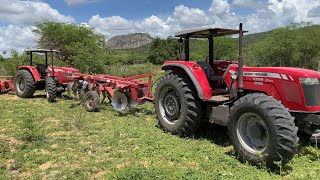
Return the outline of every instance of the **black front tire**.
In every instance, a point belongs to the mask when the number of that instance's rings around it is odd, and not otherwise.
[[[19,70],[16,74],[14,78],[14,86],[16,95],[21,98],[28,98],[33,97],[33,96],[35,92],[35,84],[34,79],[32,75],[29,71],[25,70]]]
[[[55,102],[58,95],[58,92],[55,81],[54,80],[52,77],[47,77],[46,80],[46,94],[48,102],[52,103]]]
[[[201,123],[201,119],[203,112],[202,103],[197,94],[197,92],[192,82],[188,77],[183,74],[174,73],[170,73],[161,78],[158,83],[156,88],[155,99],[154,101],[156,113],[158,119],[158,123],[163,130],[179,135],[188,135],[194,133],[199,127]]]
[[[98,112],[100,109],[100,98],[97,92],[95,91],[89,91],[84,94],[83,101],[86,111],[91,112]]]
[[[243,160],[255,165],[265,165],[268,167],[275,167],[276,162],[280,162],[283,165],[290,161],[295,153],[299,139],[297,135],[298,128],[295,126],[294,119],[283,105],[273,97],[258,93],[254,93],[242,97],[234,103],[230,111],[230,118],[228,126],[230,139],[233,144],[235,149]],[[241,122],[251,124],[248,122],[254,122],[257,123],[242,129]],[[258,124],[253,117],[260,119],[263,126],[259,127]],[[246,114],[252,117],[243,120],[240,118],[245,117]],[[258,142],[262,148],[255,146],[253,142]],[[266,139],[262,138],[265,135],[269,137]],[[250,132],[252,128],[255,133]],[[264,145],[263,139],[266,141]],[[245,131],[245,133],[241,132]]]

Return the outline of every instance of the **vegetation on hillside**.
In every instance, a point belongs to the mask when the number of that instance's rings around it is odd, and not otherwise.
[[[253,66],[287,66],[298,67],[311,69],[318,70],[318,64],[320,61],[320,26],[313,26],[301,28],[297,28],[293,26],[294,27],[286,27],[275,30],[267,37],[262,40],[252,44],[246,51],[246,56],[247,64]]]

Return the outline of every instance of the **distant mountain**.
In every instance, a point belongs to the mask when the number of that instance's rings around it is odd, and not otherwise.
[[[141,33],[136,33],[132,34],[122,35],[116,36],[107,41],[107,48],[112,49],[130,49],[137,48],[141,47],[150,43],[154,40],[149,34]]]

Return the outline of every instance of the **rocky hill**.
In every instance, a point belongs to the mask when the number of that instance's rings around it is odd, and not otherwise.
[[[107,41],[107,47],[111,49],[127,49],[138,48],[147,44],[148,44],[153,41],[153,39],[150,35],[143,33],[136,33],[132,34],[122,35],[116,36]]]

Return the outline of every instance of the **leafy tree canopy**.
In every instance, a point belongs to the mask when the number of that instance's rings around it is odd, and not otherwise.
[[[95,34],[90,28],[79,25],[60,23],[52,22],[44,21],[46,22],[37,23],[36,27],[38,28],[33,31],[40,36],[38,43],[38,47],[41,48],[55,49],[60,50],[62,59],[68,64],[75,67],[80,69],[83,72],[94,72],[98,73],[103,72],[105,61],[104,61],[106,57],[105,38],[103,35]]]

